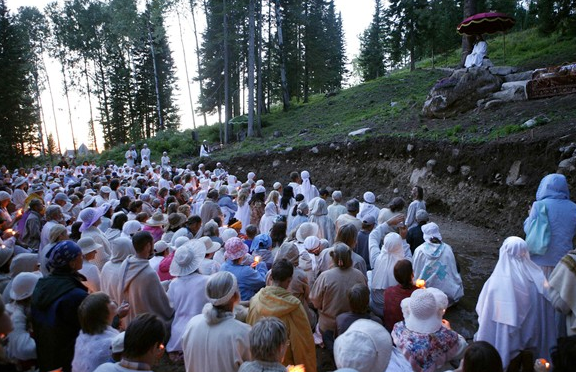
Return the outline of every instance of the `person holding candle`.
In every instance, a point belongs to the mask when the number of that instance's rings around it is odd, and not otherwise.
[[[265,286],[265,281],[267,270],[265,262],[253,262],[249,265],[244,264],[248,249],[247,245],[238,237],[232,237],[225,244],[225,254],[226,262],[222,264],[220,270],[230,272],[237,278],[242,301],[247,301],[251,299],[255,293]]]
[[[399,284],[384,289],[383,298],[384,305],[383,310],[384,327],[390,332],[393,330],[394,324],[405,319],[402,312],[401,303],[403,299],[410,297],[413,292],[418,288],[413,282],[414,276],[411,261],[404,259],[396,262],[393,269],[394,277]]]

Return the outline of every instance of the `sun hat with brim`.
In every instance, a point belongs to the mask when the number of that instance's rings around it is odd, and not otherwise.
[[[29,194],[31,193],[35,193],[44,192],[44,186],[41,184],[33,184],[30,189]]]
[[[0,246],[0,267],[4,266],[12,257],[14,253],[14,251],[13,247],[9,247],[3,244],[1,245]]]
[[[173,213],[168,216],[168,218],[169,228],[173,228],[180,227],[187,221],[186,215],[182,213]]]
[[[18,187],[22,185],[27,181],[26,178],[22,177],[18,177],[14,182],[13,186],[17,188]]]
[[[126,235],[127,236],[131,236],[138,232],[139,231],[141,231],[142,227],[141,223],[136,220],[130,220],[125,223],[122,228],[122,233]]]
[[[16,301],[23,300],[32,296],[35,287],[38,281],[41,276],[31,272],[22,272],[15,277],[12,282],[10,290],[10,296],[12,300]]]
[[[156,213],[144,223],[149,226],[160,226],[167,225],[168,223],[168,216],[164,214],[160,213]]]
[[[181,247],[189,242],[191,240],[186,236],[180,236],[174,240],[173,248],[174,250],[178,250]]]
[[[112,189],[108,186],[103,186],[100,188],[100,192],[103,193],[108,194],[112,193]]]
[[[86,237],[78,240],[77,245],[81,248],[83,256],[84,255],[85,255],[92,252],[102,248],[103,247],[102,245],[97,243],[90,237]]]
[[[312,222],[305,222],[300,225],[296,233],[296,238],[298,242],[302,242],[303,243],[307,237],[312,236],[317,236],[318,234],[319,228],[317,224]]]
[[[8,192],[4,191],[0,191],[0,201],[8,200],[11,199],[11,196]]]
[[[101,218],[104,213],[101,208],[94,208],[90,207],[82,210],[79,214],[79,219],[83,222],[79,229],[80,232],[83,232],[90,227],[97,221]]]
[[[336,338],[334,345],[334,360],[338,368],[351,368],[360,372],[385,371],[390,363],[392,352],[392,340],[390,335],[386,329],[381,325],[371,320],[363,319],[359,319],[353,323],[343,334]]]
[[[161,253],[166,251],[169,247],[168,243],[162,240],[158,240],[154,245],[154,252],[157,253]]]
[[[124,350],[124,344],[125,332],[121,332],[115,336],[112,340],[110,348],[112,353],[122,353]]]
[[[84,209],[91,206],[94,202],[95,201],[95,197],[87,194],[87,195],[84,196],[82,201],[81,204],[80,203],[82,209]]]
[[[179,248],[175,253],[169,269],[170,275],[177,277],[185,276],[193,273],[198,269],[206,254],[206,249],[205,244],[197,240],[191,240]]]
[[[206,254],[208,254],[213,253],[217,251],[221,248],[221,244],[217,242],[212,241],[209,237],[206,236],[201,238],[200,237],[199,241],[204,243],[205,244]]]
[[[402,299],[401,306],[405,320],[406,327],[411,331],[426,334],[430,334],[439,330],[442,326],[442,318],[439,310],[440,310],[434,294],[426,289],[419,289],[414,291],[410,297],[403,300]]]
[[[422,226],[423,237],[426,242],[431,242],[431,238],[436,238],[441,241],[442,241],[442,237],[440,233],[439,228],[437,224],[433,222],[431,222]]]
[[[56,201],[62,201],[69,202],[70,200],[68,196],[64,193],[60,192],[55,195],[53,200]]]
[[[235,260],[244,257],[248,252],[248,247],[241,239],[237,237],[233,237],[228,240],[225,244],[225,259]]]

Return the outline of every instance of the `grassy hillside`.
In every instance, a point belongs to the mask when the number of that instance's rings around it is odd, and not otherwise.
[[[488,141],[508,136],[521,131],[520,124],[534,115],[533,104],[527,104],[526,108],[492,114],[480,115],[472,114],[447,120],[432,120],[421,118],[419,114],[428,92],[438,79],[447,75],[446,70],[432,69],[431,59],[419,62],[417,71],[396,71],[382,78],[343,90],[331,97],[321,95],[311,96],[309,103],[293,102],[289,111],[283,112],[280,107],[273,107],[272,112],[262,117],[263,127],[262,138],[249,138],[241,143],[232,143],[211,156],[215,159],[226,159],[246,154],[270,150],[313,146],[317,144],[344,140],[349,132],[369,126],[373,131],[364,137],[384,135],[417,137],[438,140],[446,139],[452,141]],[[490,57],[496,65],[514,65],[525,69],[555,65],[576,60],[576,41],[555,35],[547,37],[540,36],[535,29],[506,35],[506,56],[504,60],[502,35],[488,40]],[[154,138],[136,143],[139,149],[145,141],[151,149],[153,161],[159,161],[162,151],[168,151],[173,162],[193,161],[198,154],[199,143],[193,141],[191,129],[183,132],[164,132]],[[207,139],[213,146],[219,143],[219,125],[198,128],[199,140]],[[113,158],[118,164],[124,162],[123,155],[129,144],[101,153],[100,162]],[[435,67],[455,67],[458,63],[461,51],[457,50],[436,62]],[[554,114],[553,119],[562,120],[576,115],[575,109]],[[240,124],[233,127],[235,133],[241,129]]]

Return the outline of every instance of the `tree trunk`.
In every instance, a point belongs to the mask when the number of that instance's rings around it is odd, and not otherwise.
[[[224,144],[227,144],[229,139],[229,121],[231,120],[232,110],[230,98],[230,73],[229,58],[228,35],[228,20],[226,2],[228,0],[223,0],[223,11],[224,15],[223,20],[223,28],[224,38],[223,42],[224,62],[224,106],[225,111],[224,134]]]
[[[198,69],[198,76],[200,91],[200,96],[203,97],[204,95],[204,89],[203,78],[201,70],[201,66],[200,51],[196,24],[195,17],[195,1],[191,1],[191,10],[193,26],[194,35],[196,48],[197,63]],[[205,127],[207,124],[207,117],[205,112],[202,113],[204,123]]]
[[[89,105],[90,121],[90,129],[93,136],[94,148],[95,152],[98,153],[97,139],[94,126],[93,113],[91,99],[91,93],[89,81],[88,70],[88,65],[86,57],[85,56],[83,57],[84,63],[84,71],[86,82],[87,92]]]
[[[72,139],[73,145],[74,154],[76,157],[77,149],[75,140],[74,129],[73,131],[74,126],[73,125],[71,108],[69,99],[68,86],[65,70],[64,63],[65,62],[61,61],[61,70],[63,77],[64,90],[66,98],[68,110],[70,128],[71,128]]]
[[[164,130],[164,126],[162,114],[160,95],[159,79],[158,74],[154,44],[152,37],[152,33],[150,27],[150,21],[149,20],[148,29],[148,37],[150,45],[150,51],[152,59],[153,65],[154,74],[155,88],[156,97],[157,109],[159,124],[159,130],[162,131]]]
[[[257,54],[256,66],[257,72],[257,91],[256,100],[257,104],[256,115],[256,123],[255,128],[256,136],[261,137],[261,118],[263,107],[263,97],[262,72],[262,59],[261,55],[262,41],[262,4],[261,0],[260,0],[258,10],[258,28],[257,44],[256,48]]]
[[[179,31],[181,44],[183,55],[184,66],[186,78],[186,84],[188,91],[190,106],[192,116],[193,128],[195,131],[196,127],[194,109],[193,102],[190,85],[190,80],[188,72],[187,61],[186,57],[185,46],[182,33],[182,29],[181,24],[179,12],[177,9],[176,12],[178,21]]]
[[[464,67],[464,65],[467,55],[472,51],[473,45],[473,38],[469,36],[463,35],[462,38],[462,52],[461,56],[460,67]],[[464,0],[463,15],[463,19],[464,19],[473,15],[476,13],[476,0]]]
[[[247,68],[248,72],[248,136],[253,138],[254,134],[254,81],[255,39],[254,0],[249,0],[249,35],[248,58],[248,64]]]
[[[280,68],[281,70],[281,81],[283,101],[283,110],[286,111],[290,108],[290,98],[288,88],[286,73],[286,60],[285,55],[283,50],[284,48],[282,29],[282,22],[280,10],[280,0],[275,0],[275,10],[277,29],[278,38],[278,42],[281,64]]]

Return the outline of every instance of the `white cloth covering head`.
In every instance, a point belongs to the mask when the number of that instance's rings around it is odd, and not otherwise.
[[[433,292],[426,289],[419,289],[414,291],[410,297],[402,300],[401,305],[402,310],[405,320],[406,327],[411,331],[419,333],[430,334],[439,330],[442,325],[442,320],[443,310],[437,302]]]
[[[314,236],[308,236],[304,241],[304,247],[309,251],[316,249],[320,244],[320,240],[318,237]]]
[[[169,274],[176,277],[185,276],[191,274],[198,269],[206,254],[206,248],[204,243],[197,240],[190,240],[179,248],[175,253],[169,269]]]
[[[309,222],[305,222],[300,225],[296,233],[296,239],[298,242],[303,243],[306,239],[307,238],[311,236],[317,236],[318,234],[319,228],[317,224],[315,223]]]
[[[530,286],[535,286],[540,294],[544,294],[547,281],[540,267],[531,261],[526,242],[521,238],[513,236],[504,240],[499,252],[499,259],[490,278],[484,285],[477,304],[476,310],[479,315],[479,322],[487,320],[508,325],[514,327],[520,326],[531,308],[526,288]]]
[[[282,184],[279,182],[275,182],[273,185],[273,189],[277,191],[281,188],[282,188]]]
[[[343,334],[336,338],[334,345],[334,360],[338,368],[352,368],[360,372],[365,372],[386,371],[392,355],[392,340],[390,335],[386,329],[381,325],[371,320],[363,319],[359,319],[353,323]]]
[[[261,193],[265,193],[266,190],[265,190],[264,186],[260,185],[259,185],[255,187],[254,192],[256,194]]]
[[[113,263],[120,263],[124,261],[128,256],[135,253],[131,239],[126,237],[120,237],[111,241],[111,254],[110,261]]]
[[[394,267],[398,261],[404,259],[403,241],[400,235],[396,233],[390,233],[385,236],[382,248],[381,248],[380,253],[376,259],[372,275],[371,289],[384,289],[398,284],[394,276]]]
[[[130,237],[142,229],[142,227],[141,223],[135,220],[132,220],[128,221],[123,225],[122,232],[125,236]]]
[[[232,228],[226,228],[221,232],[220,237],[223,241],[225,243],[231,238],[239,236],[236,230]]]
[[[158,240],[154,245],[154,252],[157,253],[161,253],[166,251],[169,247],[168,243],[162,240]]]
[[[437,238],[438,240],[442,241],[442,237],[440,233],[439,228],[437,224],[433,222],[431,222],[422,226],[423,237],[426,242],[431,243],[431,239],[433,238]]]
[[[99,208],[87,208],[82,210],[79,214],[79,219],[83,222],[79,229],[80,232],[83,232],[90,227],[97,221],[100,219],[103,214],[103,209]]]
[[[319,197],[315,197],[309,202],[310,214],[312,216],[318,216],[327,215],[328,213],[327,204],[325,200]]]
[[[212,241],[209,237],[205,236],[199,239],[199,241],[203,243],[205,246],[206,254],[212,253],[217,251],[221,248],[221,244],[217,242]]]
[[[371,204],[375,203],[375,197],[374,193],[368,191],[363,194],[363,198],[366,203],[370,203]]]
[[[38,281],[41,276],[35,273],[29,272],[22,272],[17,275],[13,280],[10,290],[10,296],[12,300],[17,301],[25,299],[30,297],[33,293],[35,287]]]
[[[77,243],[80,248],[81,248],[83,256],[84,255],[100,249],[103,247],[101,244],[97,244],[92,237],[86,237],[79,239]]]

